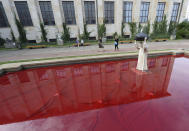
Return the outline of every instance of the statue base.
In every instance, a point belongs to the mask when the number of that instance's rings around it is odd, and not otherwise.
[[[144,71],[139,70],[135,68],[131,68],[131,72],[132,71],[138,75],[147,75],[152,74],[152,72],[148,70]]]

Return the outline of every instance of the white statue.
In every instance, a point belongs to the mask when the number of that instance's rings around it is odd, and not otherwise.
[[[145,36],[144,41],[140,41],[138,44],[135,39],[135,43],[136,47],[139,51],[138,59],[137,68],[135,69],[143,71],[147,71],[148,70],[147,59],[148,53],[146,39],[147,41],[147,36],[146,38]]]

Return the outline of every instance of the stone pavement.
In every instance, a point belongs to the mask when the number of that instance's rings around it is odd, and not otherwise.
[[[32,49],[27,49],[11,51],[0,51],[0,62],[10,61],[21,60],[39,59],[46,58],[60,57],[71,56],[75,56],[90,55],[99,54],[114,53],[129,52],[133,52],[137,51],[134,44],[119,44],[120,51],[114,51],[114,46],[113,44],[111,45],[105,45],[105,48],[103,49],[98,48],[98,46],[97,45],[82,47],[72,47],[56,48],[52,48]],[[173,40],[175,41],[159,42],[152,42],[148,43],[149,49],[150,50],[156,50],[175,49],[189,49],[189,40]]]

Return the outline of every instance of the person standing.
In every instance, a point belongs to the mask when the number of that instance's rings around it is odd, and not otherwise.
[[[102,38],[100,37],[98,41],[99,48],[104,48],[104,46],[102,44]]]
[[[114,43],[115,47],[115,50],[119,50],[118,44],[119,46],[119,41],[118,37],[115,37],[115,45]]]
[[[79,48],[79,41],[77,37],[76,42],[76,43]]]
[[[81,39],[81,46],[84,46],[84,41],[85,40]]]

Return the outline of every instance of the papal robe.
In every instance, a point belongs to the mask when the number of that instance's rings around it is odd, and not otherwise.
[[[137,65],[137,69],[143,71],[147,71],[148,70],[147,59],[148,52],[147,51],[147,45],[145,40],[144,43],[140,43],[136,44],[138,51],[139,49],[138,60]]]

